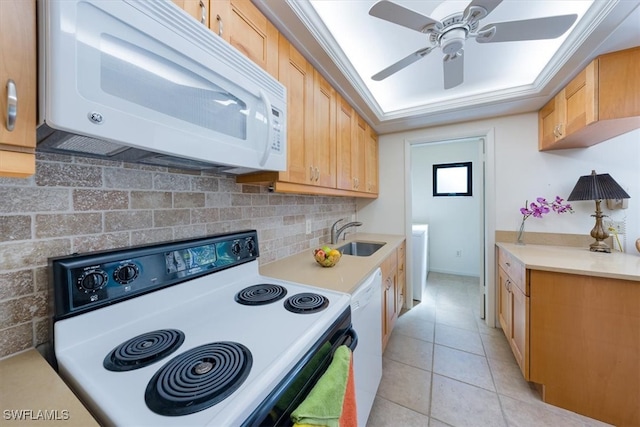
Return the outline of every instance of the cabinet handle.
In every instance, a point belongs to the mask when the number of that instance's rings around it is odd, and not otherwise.
[[[314,181],[315,177],[314,168],[313,166],[310,166],[310,181]]]
[[[509,262],[505,262],[505,264],[508,268],[509,267],[511,266]]]
[[[7,113],[6,126],[8,131],[13,131],[15,127],[15,123],[17,118],[17,92],[15,82],[10,78],[7,82]]]
[[[223,22],[221,17],[218,13],[216,16],[217,23],[218,21],[218,26],[219,30],[218,31],[218,35],[222,37],[223,35]]]
[[[316,179],[314,180],[318,181],[320,177],[320,171],[318,167],[315,168],[316,172]]]
[[[562,124],[560,124],[557,126],[558,130],[558,135],[556,136],[561,136],[563,135],[562,128]]]
[[[206,15],[207,10],[205,5],[203,1],[201,0],[199,3],[199,5],[201,9],[201,18],[200,22],[205,25],[206,25],[207,18]]]

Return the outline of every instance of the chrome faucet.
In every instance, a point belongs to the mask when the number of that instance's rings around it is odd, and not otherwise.
[[[348,228],[353,227],[357,227],[362,225],[362,222],[350,222],[339,228],[337,228],[338,223],[345,219],[339,219],[332,225],[331,230],[331,244],[336,244],[339,239],[340,235]]]

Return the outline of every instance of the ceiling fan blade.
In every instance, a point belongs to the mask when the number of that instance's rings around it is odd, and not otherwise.
[[[464,19],[473,22],[477,21],[485,17],[495,9],[503,0],[473,0],[467,7],[464,12]]]
[[[444,89],[450,89],[459,85],[463,82],[464,76],[464,68],[463,51],[462,49],[455,54],[451,55],[445,55],[443,59],[444,83]]]
[[[426,26],[430,25],[443,26],[440,22],[431,18],[387,0],[381,0],[372,6],[369,12],[370,15],[413,30],[421,32]]]
[[[577,19],[577,14],[570,14],[557,16],[540,18],[518,21],[514,21],[490,24],[484,27],[477,32],[476,41],[480,43],[488,43],[532,40],[551,39],[559,37],[567,31]]]
[[[372,79],[376,81],[380,81],[386,78],[408,66],[422,58],[428,54],[433,48],[428,46],[427,48],[423,48],[409,55],[395,63],[372,76]]]

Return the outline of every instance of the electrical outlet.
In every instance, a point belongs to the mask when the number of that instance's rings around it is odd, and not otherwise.
[[[306,222],[306,234],[311,234],[312,230],[312,223],[310,219],[307,219]]]
[[[626,229],[624,221],[612,221],[609,223],[609,227],[613,228],[617,234],[625,234],[625,229]]]
[[[456,253],[456,257],[462,257],[462,250],[457,250]]]

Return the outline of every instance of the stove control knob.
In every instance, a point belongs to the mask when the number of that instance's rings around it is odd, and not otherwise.
[[[255,243],[253,239],[248,239],[246,242],[246,246],[249,252],[249,253],[253,254],[255,250]]]
[[[137,278],[139,273],[139,270],[136,264],[131,263],[127,263],[117,267],[113,274],[114,280],[118,283],[123,285],[131,282]]]
[[[234,241],[231,247],[231,250],[234,255],[239,255],[241,250],[241,246],[239,242],[238,241]]]
[[[81,275],[78,280],[78,286],[80,290],[86,293],[91,292],[95,292],[103,288],[107,284],[108,278],[107,274],[102,270],[88,270]]]

